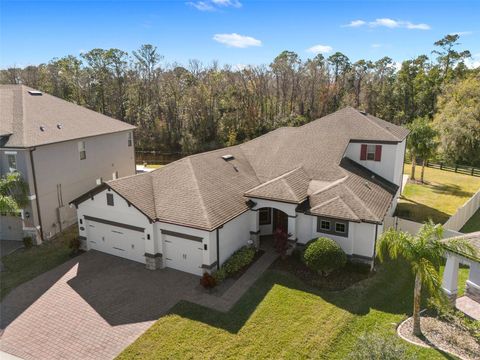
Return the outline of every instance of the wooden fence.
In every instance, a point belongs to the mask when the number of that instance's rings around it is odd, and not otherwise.
[[[432,168],[463,174],[473,176],[480,177],[480,168],[469,166],[454,164],[456,165],[449,165],[442,162],[437,163],[435,162],[427,161],[426,166]],[[422,163],[421,159],[417,161],[417,167],[421,167]],[[411,162],[407,161],[405,162],[411,164]]]

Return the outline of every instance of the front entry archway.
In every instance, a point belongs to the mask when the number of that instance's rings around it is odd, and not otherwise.
[[[282,211],[275,208],[273,208],[272,211],[272,233],[276,233],[274,232],[278,229],[280,229],[284,231],[288,231],[288,215]]]

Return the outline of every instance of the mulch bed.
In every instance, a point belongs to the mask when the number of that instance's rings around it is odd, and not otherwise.
[[[285,259],[278,258],[271,266],[270,269],[288,272],[296,276],[309,285],[313,287],[325,290],[336,291],[343,290],[354,284],[374,275],[374,272],[370,272],[370,267],[363,264],[348,263],[344,268],[333,272],[326,277],[322,276],[311,270],[300,260],[293,256],[290,256]]]
[[[421,316],[421,324],[423,336],[422,339],[413,335],[413,317],[409,318],[399,326],[397,330],[399,335],[411,342],[420,346],[437,348],[445,352],[448,352],[463,359],[479,359],[480,355],[480,345],[472,335],[465,329],[453,323],[443,321],[435,317],[429,315]]]

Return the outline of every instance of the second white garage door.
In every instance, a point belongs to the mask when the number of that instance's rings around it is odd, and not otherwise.
[[[162,231],[163,233],[165,245],[165,265],[168,267],[183,271],[197,275],[202,275],[203,273],[202,265],[203,259],[203,249],[202,240],[203,239],[166,231]]]
[[[133,230],[130,228],[108,224],[103,222],[88,219],[86,223],[88,234],[88,243],[89,249],[96,250],[142,263],[145,263],[145,239],[143,229]]]

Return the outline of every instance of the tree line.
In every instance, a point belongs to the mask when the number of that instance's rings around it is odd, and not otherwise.
[[[478,106],[462,111],[456,108],[467,106],[451,99],[456,87],[467,87],[465,96],[479,96],[478,91],[472,95],[470,89],[479,88],[479,69],[469,69],[464,62],[471,56],[469,51],[459,51],[459,35],[448,35],[435,43],[435,49],[430,56],[422,55],[402,62],[399,68],[391,58],[384,57],[376,61],[364,60],[353,62],[344,54],[337,52],[327,57],[321,54],[303,61],[294,51],[283,51],[268,65],[240,67],[219,65],[216,61],[208,66],[192,59],[186,66],[166,63],[155,46],[146,44],[130,54],[119,49],[93,49],[78,56],[69,55],[61,58],[55,58],[45,64],[0,70],[0,83],[22,83],[137,126],[136,135],[137,148],[170,153],[190,154],[243,142],[281,126],[298,126],[349,105],[396,124],[407,125],[422,120],[435,128],[440,152],[444,161],[479,165],[480,121]],[[471,122],[464,120],[465,113]]]

